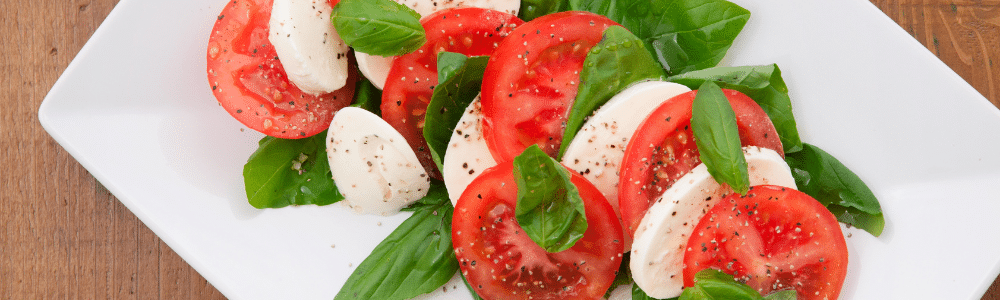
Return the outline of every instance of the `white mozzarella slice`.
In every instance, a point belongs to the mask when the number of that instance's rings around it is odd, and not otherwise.
[[[403,137],[390,125],[374,114],[363,109],[354,107],[346,107],[337,112],[332,121],[327,136],[327,152],[333,179],[339,191],[344,195],[346,204],[360,214],[369,214],[390,215],[398,212],[402,208],[426,195],[430,184],[429,179],[418,159]]]
[[[690,172],[681,178],[655,201],[641,221],[632,246],[630,268],[636,284],[652,298],[668,298],[680,296],[683,285],[683,259],[687,241],[699,221],[715,204],[719,199],[732,192],[728,187],[721,186],[709,174],[704,164],[700,164]],[[750,146],[743,149],[747,162],[751,186],[768,184],[796,188],[790,169],[779,154],[772,150]]]
[[[628,141],[646,116],[662,103],[677,95],[690,91],[686,86],[670,82],[656,81],[649,81],[635,84],[621,91],[595,112],[582,127],[567,149],[562,159],[562,163],[585,177],[599,189],[617,213],[619,213],[618,194],[619,169]]]
[[[441,10],[459,7],[476,7],[490,9],[499,11],[514,15],[518,14],[521,0],[394,0],[397,2],[411,8],[418,13],[422,17],[426,17],[436,12]],[[355,54],[359,69],[363,75],[379,89],[383,89],[388,76],[389,71],[392,65],[393,58],[389,57],[375,56],[364,53],[356,52]]]
[[[383,89],[394,57],[387,57],[365,54],[367,53],[355,52],[356,61],[361,72],[373,85],[379,89]]]
[[[456,204],[461,195],[469,184],[483,171],[498,164],[492,156],[482,135],[482,115],[479,95],[469,106],[460,119],[450,140],[443,161],[442,175],[452,204]]]
[[[428,300],[432,299],[437,300],[464,300],[470,298],[470,293],[463,280],[459,272],[456,272],[454,276],[449,281],[439,288],[429,293],[423,294],[413,298],[413,300]]]
[[[304,92],[315,94],[329,93],[341,88],[346,84],[348,73],[348,46],[336,31],[330,19],[332,9],[327,1],[303,0],[275,0],[272,7],[271,18],[269,22],[270,32],[268,39],[273,44],[289,80]]]

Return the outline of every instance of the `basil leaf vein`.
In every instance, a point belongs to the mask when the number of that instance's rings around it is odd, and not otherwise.
[[[781,71],[775,63],[770,65],[729,67],[717,67],[689,72],[669,77],[668,80],[695,89],[706,81],[714,81],[723,88],[735,90],[747,95],[754,100],[767,114],[775,127],[783,146],[784,153],[793,153],[802,149],[802,144],[792,112],[792,107],[787,87],[781,76]]]
[[[602,40],[591,49],[585,59],[583,68],[580,73],[580,83],[578,92],[568,116],[564,134],[560,148],[559,157],[563,155],[570,143],[583,125],[587,117],[621,91],[635,82],[666,78],[663,70],[644,47],[641,40],[626,29],[619,26],[611,26],[604,31]]]
[[[745,194],[749,189],[749,179],[747,163],[742,150],[735,114],[723,91],[713,81],[707,81],[699,87],[693,103],[691,124],[701,161],[705,164],[710,174],[718,182],[728,184],[736,193]]]
[[[463,115],[465,110],[476,98],[481,88],[483,75],[488,61],[488,56],[467,57],[461,54],[441,51],[438,55],[438,69],[439,83],[435,88],[425,114],[423,133],[432,157],[439,170],[443,170],[443,160],[451,137],[456,126]]]
[[[409,53],[416,50],[426,42],[426,34],[420,22],[420,15],[405,5],[389,0],[341,0],[333,9],[331,19],[338,34],[356,51],[379,56],[394,56]]]
[[[441,182],[434,181],[427,195],[413,206],[414,213],[379,244],[351,275],[334,299],[407,299],[433,291],[449,281],[458,269],[458,262],[455,257],[451,237],[451,223],[453,212],[445,187]]]
[[[248,202],[255,208],[277,208],[293,205],[327,205],[343,200],[333,181],[327,158],[325,142],[326,131],[311,137],[302,139],[283,139],[266,136],[258,142],[259,147],[249,158],[243,169],[243,175]]]
[[[514,175],[518,188],[518,195],[515,213],[518,223],[529,237],[541,247],[551,253],[560,252],[570,248],[582,237],[588,226],[582,199],[576,187],[570,180],[571,176],[568,170],[549,156],[536,145],[532,145],[513,160]]]

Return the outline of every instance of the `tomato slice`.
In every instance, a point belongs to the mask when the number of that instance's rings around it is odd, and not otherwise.
[[[835,216],[816,200],[804,193],[793,189],[767,185],[753,187],[745,197],[733,194],[723,199],[701,219],[691,235],[684,257],[684,276],[685,286],[692,286],[695,273],[706,268],[713,268],[729,274],[764,294],[782,290],[796,290],[799,299],[837,299],[847,273],[848,255],[845,239]]]
[[[586,12],[562,12],[537,18],[516,29],[500,46],[487,65],[483,81],[482,96],[482,106],[484,115],[483,130],[485,139],[496,161],[501,162],[511,160],[529,146],[536,144],[549,155],[554,157],[560,147],[566,120],[577,93],[580,74],[588,51],[601,40],[604,30],[618,24],[606,17]]]
[[[398,131],[399,131],[416,153],[421,163],[430,175],[435,178],[441,178],[423,136],[424,116],[434,88],[438,84],[437,65],[437,54],[443,51],[453,52],[471,56],[491,55],[501,40],[523,22],[515,16],[501,12],[487,9],[469,7],[444,10],[423,18],[421,22],[426,32],[427,41],[421,48],[411,53],[395,58],[388,74],[388,79],[384,87],[381,106],[383,118]]]
[[[452,232],[456,255],[463,273],[475,291],[485,299],[597,299],[603,296],[612,283],[620,264],[623,248],[621,227],[611,207],[604,199],[602,194],[584,178],[572,172],[571,181],[578,189],[584,202],[588,227],[582,238],[570,249],[556,253],[548,253],[528,237],[518,224],[515,215],[517,187],[513,174],[513,164],[508,162],[486,170],[470,184],[458,201],[453,218]]]
[[[216,99],[227,112],[247,127],[274,137],[292,139],[309,137],[327,129],[336,111],[350,104],[353,97],[357,76],[352,66],[345,87],[331,93],[316,95],[303,92],[289,81],[273,46],[268,40],[269,24],[272,0],[235,0],[229,2],[219,15],[209,39],[207,58],[208,79]]]
[[[619,203],[626,234],[632,236],[652,202],[677,181],[701,162],[690,125],[693,100],[698,91],[693,91],[677,96],[665,102],[658,107],[640,124],[626,148],[620,172],[619,187]],[[736,115],[737,124],[742,146],[755,146],[772,149],[783,156],[782,145],[774,127],[767,115],[753,100],[740,92],[723,89]]]

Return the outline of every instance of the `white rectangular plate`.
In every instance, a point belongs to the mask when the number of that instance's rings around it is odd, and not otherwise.
[[[210,31],[226,0],[122,0],[47,95],[39,111],[39,119],[50,134],[154,232],[225,295],[235,299],[331,299],[358,263],[406,216],[385,217],[357,216],[338,206],[255,210],[247,204],[241,177],[242,166],[262,135],[244,128],[217,105],[206,79],[206,46]],[[1000,169],[1000,112],[957,75],[867,1],[738,0],[753,16],[722,65],[778,64],[789,87],[802,139],[831,152],[866,181],[880,200],[887,220],[885,233],[877,238],[856,229],[846,229],[851,264],[842,299],[979,299],[1000,270]]]

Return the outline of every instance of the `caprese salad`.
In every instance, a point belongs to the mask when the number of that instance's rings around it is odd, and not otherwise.
[[[461,285],[484,299],[837,299],[847,271],[847,248],[839,222],[879,235],[885,223],[876,197],[858,177],[827,152],[799,140],[787,90],[777,66],[716,67],[749,18],[749,11],[725,0],[656,0],[641,2],[617,0],[437,0],[231,0],[218,17],[207,48],[209,85],[221,106],[244,125],[267,135],[243,168],[248,201],[257,208],[343,203],[356,213],[386,215],[410,210],[414,213],[371,253],[342,287],[336,299],[403,299],[441,296]]]

